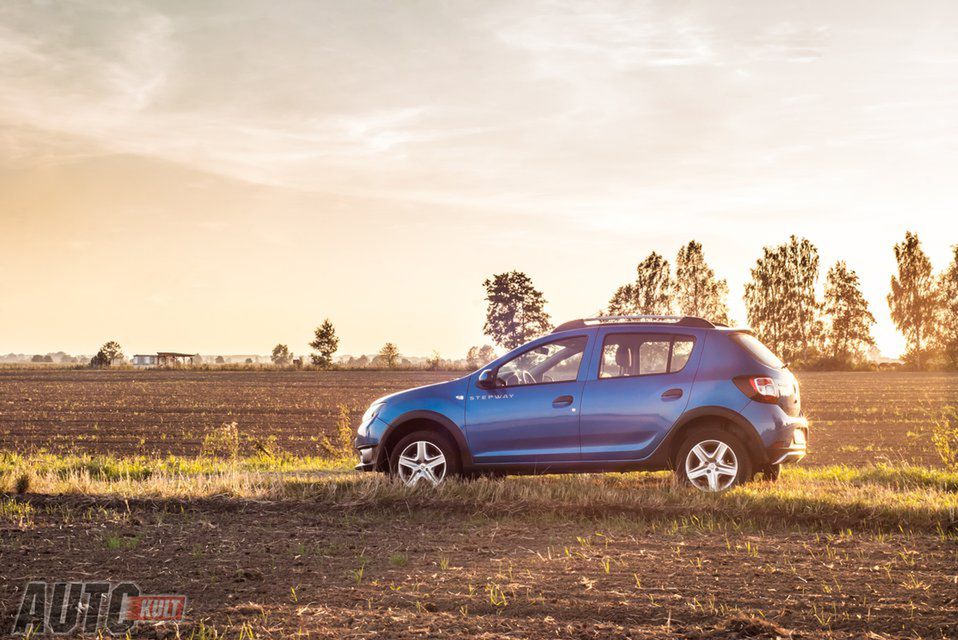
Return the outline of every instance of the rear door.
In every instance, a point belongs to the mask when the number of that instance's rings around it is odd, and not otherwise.
[[[692,333],[674,335],[631,327],[627,328],[607,328],[599,331],[594,348],[591,367],[583,388],[580,420],[581,460],[639,460],[650,455],[687,406],[700,350],[695,347],[698,338]]]

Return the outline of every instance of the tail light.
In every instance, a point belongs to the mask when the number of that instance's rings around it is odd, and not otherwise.
[[[765,376],[742,376],[732,379],[741,392],[754,401],[767,403],[776,404],[782,396],[782,391],[779,386],[773,378]]]

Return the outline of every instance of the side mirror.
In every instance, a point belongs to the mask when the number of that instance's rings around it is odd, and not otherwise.
[[[491,389],[495,388],[495,375],[492,369],[484,369],[479,375],[476,383],[478,387],[486,389]]]

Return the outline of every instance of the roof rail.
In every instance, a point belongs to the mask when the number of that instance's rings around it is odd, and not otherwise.
[[[699,317],[693,316],[653,315],[616,315],[572,320],[559,325],[554,329],[553,333],[592,326],[611,324],[636,324],[671,325],[701,328],[714,328],[716,325],[709,321]]]

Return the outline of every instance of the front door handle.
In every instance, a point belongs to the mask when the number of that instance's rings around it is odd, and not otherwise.
[[[572,404],[574,400],[573,396],[569,395],[563,395],[553,399],[552,406],[556,408],[566,407]]]
[[[664,400],[670,400],[682,398],[683,392],[681,389],[677,388],[673,388],[666,391],[660,396]]]

